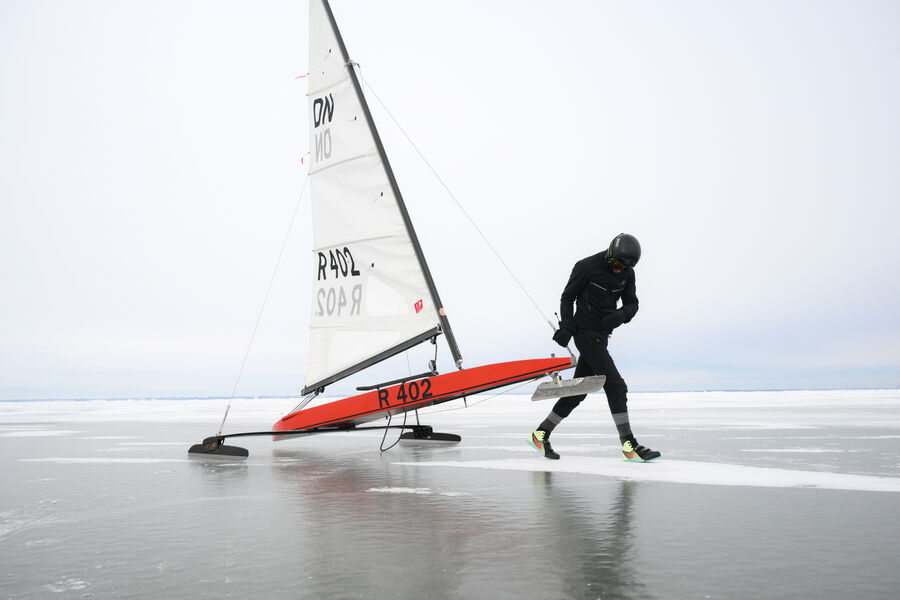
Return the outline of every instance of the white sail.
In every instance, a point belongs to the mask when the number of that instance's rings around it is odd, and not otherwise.
[[[435,335],[440,329],[440,307],[436,307],[396,194],[368,116],[346,63],[345,51],[323,0],[310,0],[310,66],[308,100],[310,125],[311,185],[313,222],[312,311],[305,394]]]

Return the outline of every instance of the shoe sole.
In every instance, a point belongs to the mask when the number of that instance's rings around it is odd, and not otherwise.
[[[557,460],[560,458],[558,457],[550,457],[546,455],[542,449],[537,447],[530,438],[527,440],[529,445],[537,451],[545,458],[551,460]]]
[[[623,461],[628,462],[634,462],[638,463],[647,462],[651,462],[659,459],[661,456],[654,457],[649,459],[642,459],[636,456],[632,458],[623,457]]]

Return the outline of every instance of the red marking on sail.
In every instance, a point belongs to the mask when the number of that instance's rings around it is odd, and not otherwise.
[[[423,304],[423,300],[421,299],[415,303],[415,310],[417,314],[422,311],[424,306]]]
[[[307,74],[296,77],[296,79],[299,79],[307,77],[309,74],[308,72]]]

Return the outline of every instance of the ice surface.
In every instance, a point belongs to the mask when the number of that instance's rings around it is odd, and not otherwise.
[[[662,444],[663,459],[644,466],[618,461],[618,441],[603,402],[585,402],[553,435],[556,449],[565,449],[565,459],[555,463],[531,456],[532,450],[520,439],[552,407],[552,403],[530,404],[526,394],[471,398],[465,411],[458,402],[421,411],[420,417],[446,423],[453,429],[466,431],[467,461],[416,461],[417,466],[576,473],[588,476],[687,484],[817,488],[898,492],[898,479],[871,474],[822,469],[822,463],[796,463],[805,455],[871,454],[870,442],[900,440],[900,392],[894,390],[832,391],[658,393],[631,395],[632,423],[643,444],[651,446]],[[83,439],[110,443],[101,452],[146,452],[155,446],[179,448],[184,442],[142,439],[114,432],[84,437],[84,431],[60,427],[59,423],[208,423],[213,428],[227,400],[181,400],[0,402],[0,437],[61,437],[81,435]],[[237,399],[231,401],[230,422],[240,422],[250,429],[267,429],[278,417],[295,405],[296,399]],[[153,457],[48,456],[23,458],[23,462],[52,462],[60,464],[138,464],[182,462],[187,458]],[[674,438],[688,439],[713,433],[720,442],[701,451],[682,452]],[[770,455],[776,464],[764,466],[741,457]],[[815,445],[784,444],[785,440],[817,440]],[[505,454],[503,458],[486,460],[478,454]],[[722,443],[735,447],[726,460]],[[737,429],[749,435],[727,435]],[[856,430],[876,427],[878,432]],[[816,469],[793,468],[805,464]]]
[[[592,395],[552,433],[561,461],[544,460],[526,444],[527,436],[553,406],[522,396],[475,398],[422,411],[420,422],[463,437],[460,445],[401,444],[381,454],[382,432],[335,433],[272,443],[267,437],[229,440],[250,450],[247,461],[187,456],[187,448],[219,430],[226,400],[0,402],[0,595],[17,598],[110,597],[489,598],[759,598],[761,580],[768,598],[895,598],[900,584],[900,523],[900,440],[900,391],[630,394],[631,425],[641,444],[663,451],[663,459],[646,464],[622,462],[616,433],[603,395]],[[296,404],[297,399],[235,399],[224,433],[265,430]],[[399,432],[388,432],[386,446]]]

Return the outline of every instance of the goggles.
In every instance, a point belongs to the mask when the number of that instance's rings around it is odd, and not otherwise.
[[[626,270],[632,267],[616,258],[612,258],[610,262],[613,268],[621,270]]]

